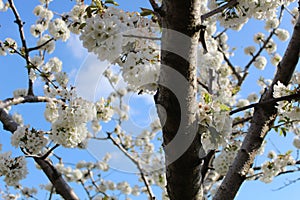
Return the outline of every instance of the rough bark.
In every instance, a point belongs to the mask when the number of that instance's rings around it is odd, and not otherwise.
[[[159,117],[162,125],[163,137],[163,144],[165,153],[166,167],[167,187],[168,195],[171,200],[191,200],[202,199],[201,181],[199,151],[201,147],[200,136],[197,132],[199,128],[196,121],[196,69],[197,51],[199,36],[197,29],[200,23],[200,4],[201,0],[164,0],[162,4],[162,10],[161,14],[162,20],[161,61],[161,67],[158,91],[155,97]]]
[[[264,104],[261,106],[256,107],[254,113],[249,130],[243,142],[242,146],[235,159],[220,187],[213,199],[216,200],[230,200],[234,198],[238,191],[241,185],[245,180],[248,171],[252,165],[257,152],[261,146],[264,139],[271,127],[276,117],[277,111],[276,106],[276,102],[268,104]],[[269,101],[273,99],[273,86],[279,81],[285,85],[287,85],[290,80],[298,62],[299,57],[300,43],[300,18],[298,18],[297,23],[294,28],[293,34],[282,60],[278,66],[276,74],[270,87],[261,97],[260,102]]]
[[[43,159],[36,157],[34,159],[37,164],[39,165],[46,175],[51,182],[55,189],[56,193],[60,194],[64,199],[69,200],[79,200],[79,199],[72,189],[68,184],[63,178],[62,176],[56,169],[49,160]],[[12,133],[14,133],[19,125],[13,120],[11,116],[7,114],[7,113],[4,109],[0,109],[0,121],[2,122],[4,130],[6,130]]]

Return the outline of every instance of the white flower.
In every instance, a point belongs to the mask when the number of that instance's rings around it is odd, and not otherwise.
[[[276,155],[275,151],[269,151],[268,155],[266,156],[271,159],[275,159],[277,157],[277,153]]]
[[[264,42],[265,36],[263,33],[260,32],[254,35],[254,42],[260,44],[262,42]]]
[[[45,34],[38,40],[37,45],[37,46],[41,46],[40,49],[41,50],[45,50],[48,51],[46,52],[50,54],[54,51],[55,47],[55,43],[54,40],[53,40],[49,42],[49,40],[51,40],[52,37],[50,35],[46,34]],[[44,43],[48,42],[47,44]]]
[[[59,71],[61,72],[56,73],[55,76],[56,82],[61,86],[65,88],[67,85],[69,80],[68,77],[67,73],[65,72]]]
[[[236,105],[238,107],[243,107],[249,105],[250,103],[248,99],[239,99]]]
[[[66,24],[62,19],[58,18],[57,18],[49,24],[49,31],[52,36],[56,39],[61,39],[62,41],[66,41],[70,36],[70,32]]]
[[[41,4],[44,4],[49,3],[53,0],[39,0]]]
[[[15,40],[11,38],[6,38],[4,44],[4,48],[8,49],[12,49],[16,50],[17,48],[17,44]]]
[[[22,115],[18,114],[19,113],[14,113],[12,116],[13,120],[20,125],[24,124],[23,123],[23,120]]]
[[[31,68],[30,70],[29,77],[32,82],[34,82],[35,81],[37,77],[34,69]]]
[[[35,24],[30,27],[30,32],[34,37],[38,37],[45,31],[45,27],[41,24]]]
[[[117,184],[117,189],[121,191],[123,193],[128,195],[129,194],[133,191],[132,190],[128,182],[124,181]]]
[[[290,36],[288,31],[284,29],[277,29],[275,32],[275,33],[279,40],[284,41],[288,40],[289,36]]]
[[[252,93],[248,95],[247,100],[250,102],[255,102],[259,99],[258,98],[257,94],[253,93]]]
[[[5,176],[4,180],[8,186],[14,186],[18,185],[20,180],[25,178],[28,172],[27,170],[27,166],[26,161],[24,157],[21,157],[11,158],[11,152],[5,152],[7,153],[0,154],[0,176]]]
[[[5,56],[7,55],[6,51],[7,49],[2,41],[0,39],[0,55]]]
[[[25,89],[18,89],[14,91],[13,94],[14,98],[22,97],[27,95],[27,90]]]
[[[55,105],[48,104],[46,116],[53,116],[48,120],[52,122],[51,131],[49,138],[58,144],[60,144],[66,147],[72,147],[70,148],[77,147],[81,142],[82,144],[90,134],[87,129],[87,122],[93,120],[96,116],[96,112],[94,104],[85,100],[81,98],[70,99],[69,105],[63,103],[59,104],[56,109]],[[58,110],[58,115],[56,114]]]
[[[277,45],[271,38],[270,40],[267,44],[266,46],[266,50],[269,54],[274,53],[277,49]]]
[[[37,68],[41,66],[43,63],[44,62],[42,57],[40,56],[36,56],[38,55],[34,56],[33,58],[30,58],[30,62],[33,66],[33,67]]]
[[[42,5],[38,5],[34,8],[33,13],[37,16],[39,16],[42,11],[43,13],[44,8],[45,9]]]
[[[97,114],[97,119],[106,122],[110,121],[111,117],[113,116],[114,112],[112,108],[109,104],[109,102],[105,101],[104,98],[101,98],[100,100],[95,103]]]
[[[29,130],[29,126],[18,126],[17,130],[14,133],[11,137],[11,142],[12,146],[19,147],[21,147],[25,149],[31,154],[35,154],[39,153],[42,149],[48,143],[48,139],[45,137],[43,132],[32,129],[33,130]]]
[[[253,55],[254,54],[256,50],[255,46],[248,46],[250,47],[246,47],[244,50],[244,53],[247,55]]]
[[[300,137],[299,136],[295,136],[293,140],[293,145],[298,149],[300,149]]]
[[[290,90],[284,85],[279,81],[278,82],[278,83],[274,85],[273,97],[276,98],[277,98],[288,95],[290,92]]]
[[[277,18],[274,18],[267,20],[265,25],[265,29],[268,31],[271,29],[277,28],[279,24],[279,20]]]
[[[282,58],[277,52],[275,55],[271,57],[271,62],[274,66],[278,66],[278,65]]]
[[[54,102],[50,101],[52,102],[48,102],[46,105],[46,108],[44,114],[46,120],[50,122],[54,122],[58,117],[58,110],[57,106]]]
[[[266,58],[262,56],[258,56],[255,60],[254,63],[253,63],[256,68],[262,70],[264,69],[267,63],[267,62]]]
[[[4,7],[5,6],[2,0],[0,0],[0,9],[1,11]]]
[[[285,113],[288,118],[292,121],[299,121],[300,119],[300,108],[297,106],[293,106],[291,109],[291,111]]]

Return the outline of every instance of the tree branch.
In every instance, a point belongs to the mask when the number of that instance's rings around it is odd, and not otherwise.
[[[207,13],[202,15],[201,18],[201,20],[202,22],[208,18],[221,12],[227,8],[233,6],[234,6],[239,3],[238,2],[237,0],[232,0],[230,1],[226,4],[215,9]]]
[[[252,165],[256,155],[263,142],[265,137],[272,126],[277,115],[276,102],[270,103],[264,106],[260,106],[255,108],[251,124],[246,135],[241,148],[238,153],[232,165],[226,175],[222,183],[213,199],[216,200],[229,199],[233,199],[238,191],[242,183],[246,180],[248,171]],[[300,45],[300,19],[298,16],[297,22],[294,28],[293,34],[283,57],[282,61],[279,63],[277,71],[270,87],[260,98],[260,102],[272,101],[273,97],[274,85],[279,81],[285,85],[287,85],[289,82],[295,69],[299,59]]]
[[[40,157],[34,157],[35,162],[39,165],[44,172],[55,188],[56,192],[62,196],[65,199],[79,200],[79,199],[72,189],[68,184],[63,178],[62,176],[56,169],[49,160],[38,158]],[[14,133],[19,125],[15,122],[9,114],[2,108],[0,108],[0,120],[3,124],[4,130],[6,130],[12,133]]]
[[[279,97],[280,98],[275,98],[262,102],[260,102],[248,105],[231,111],[229,114],[232,115],[238,112],[252,108],[255,108],[260,106],[264,106],[268,104],[272,104],[276,103],[280,101],[289,101],[296,100],[296,101],[300,100],[300,91],[297,91],[297,93],[285,96]]]
[[[49,43],[55,39],[53,37],[51,38],[42,44],[34,47],[28,48],[28,52],[36,50],[38,50]]]
[[[48,102],[58,102],[58,100],[57,99],[41,96],[36,96],[26,95],[28,96],[14,98],[10,98],[6,99],[3,101],[1,102],[0,100],[0,109],[6,108],[10,106],[15,105],[26,103],[31,103]]]
[[[15,22],[18,26],[19,30],[19,34],[21,39],[22,44],[22,48],[24,52],[24,57],[26,60],[26,64],[29,65],[30,63],[29,58],[29,54],[26,42],[23,26],[24,26],[24,22],[22,21],[18,12],[14,4],[14,1],[12,0],[8,0],[10,7],[12,10],[16,20],[15,21]],[[30,71],[29,67],[27,71],[28,73],[28,95],[34,95],[33,90],[33,82],[29,77]]]

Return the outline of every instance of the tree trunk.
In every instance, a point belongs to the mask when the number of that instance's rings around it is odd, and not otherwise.
[[[271,103],[255,108],[255,109],[249,130],[244,140],[241,148],[221,185],[214,198],[214,200],[224,200],[222,199],[230,200],[234,198],[239,189],[241,185],[245,180],[248,171],[252,165],[257,152],[261,146],[264,139],[271,127],[276,117],[277,112],[276,103]],[[282,60],[278,65],[276,74],[270,87],[261,97],[260,102],[269,101],[273,99],[273,86],[279,81],[287,86],[291,78],[295,69],[299,59],[300,45],[300,19],[299,17],[296,25],[295,25],[293,34]]]
[[[201,0],[164,0],[162,3],[162,27],[161,54],[161,66],[158,90],[155,97],[158,113],[162,125],[163,137],[163,144],[165,153],[166,167],[167,187],[168,195],[171,200],[195,200],[202,199],[201,181],[199,152],[201,147],[200,134],[197,133],[199,128],[196,119],[196,100],[197,84],[196,82],[197,52],[199,36],[198,28],[200,24],[200,4]]]

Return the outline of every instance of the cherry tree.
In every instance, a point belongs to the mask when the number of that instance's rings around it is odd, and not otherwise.
[[[300,119],[299,94],[300,73],[296,69],[299,57],[300,37],[299,1],[289,0],[248,1],[230,0],[149,0],[149,6],[134,12],[125,11],[113,0],[67,1],[63,11],[56,6],[58,2],[50,0],[41,0],[32,8],[34,21],[25,21],[19,2],[0,0],[0,15],[11,14],[14,37],[0,38],[0,58],[21,59],[26,73],[26,89],[17,88],[8,96],[1,96],[0,107],[0,120],[3,125],[3,134],[11,133],[8,144],[0,152],[1,195],[3,199],[31,198],[36,199],[43,193],[50,199],[56,195],[66,199],[170,199],[174,200],[191,199],[234,199],[243,182],[253,180],[270,183],[278,176],[299,171],[300,161],[296,159],[300,141],[299,123]],[[96,55],[98,60],[108,63],[102,74],[112,89],[110,94],[94,101],[84,98],[77,89],[81,85],[71,83],[72,74],[66,70],[61,58],[54,53],[72,37],[77,37],[87,51]],[[91,141],[108,141],[137,168],[136,181],[126,181],[124,173],[118,181],[105,176],[114,170],[110,166],[111,153],[98,160],[84,160],[84,156],[76,158],[76,163],[65,163],[64,152],[76,152],[80,149],[88,150]],[[128,121],[130,108],[125,100],[130,94],[152,95],[157,113],[156,117],[148,127],[133,136],[124,124]],[[267,133],[276,132],[278,138],[293,134],[294,138],[290,145],[290,151],[279,153],[272,150],[265,153],[267,159],[257,164],[254,160],[265,152]],[[27,106],[43,104],[43,119],[49,125],[41,128],[26,117],[29,113],[16,113],[13,109],[23,103]],[[252,43],[243,48],[235,47],[231,42],[252,22],[264,24],[264,28],[253,35]],[[28,186],[22,183],[31,172],[47,175],[49,183]],[[251,78],[256,77],[255,70],[263,75],[252,84],[260,88],[256,93],[244,93]],[[263,70],[274,67],[274,77],[266,79]],[[15,66],[1,62],[3,66],[21,70]],[[287,45],[285,50],[276,49],[283,44]],[[35,162],[38,172],[30,164],[31,160]],[[290,23],[283,26],[283,20]]]

